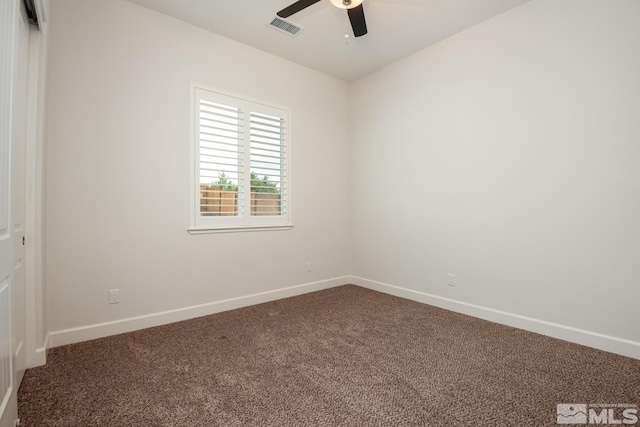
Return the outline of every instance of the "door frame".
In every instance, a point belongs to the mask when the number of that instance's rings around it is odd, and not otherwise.
[[[49,0],[35,0],[35,4],[39,27],[31,26],[29,50],[27,121],[25,196],[25,259],[27,263],[25,271],[26,335],[27,369],[46,364],[46,351],[48,347],[48,333],[46,312],[45,251],[45,239],[46,225],[45,221],[46,199],[45,161],[46,157],[46,102],[47,72],[49,39],[48,34],[48,22]]]

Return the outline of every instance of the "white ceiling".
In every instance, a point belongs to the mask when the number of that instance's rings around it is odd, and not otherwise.
[[[267,25],[278,11],[291,4],[295,0],[128,0],[138,4],[281,57],[347,81],[353,81],[399,59],[529,0],[364,0],[363,4],[369,33],[361,38],[354,38],[346,11],[336,8],[327,0],[323,0],[292,16],[287,19],[305,29],[296,38],[276,30]],[[349,34],[348,45],[345,41],[345,34]]]

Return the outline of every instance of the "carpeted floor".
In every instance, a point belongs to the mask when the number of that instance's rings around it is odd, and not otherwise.
[[[557,403],[624,403],[640,405],[640,361],[607,353],[352,286],[345,286],[164,326],[53,349],[49,351],[47,365],[27,371],[19,392],[19,411],[23,426],[89,427],[162,426],[555,426]]]

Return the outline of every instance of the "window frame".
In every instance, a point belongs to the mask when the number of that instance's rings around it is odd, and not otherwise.
[[[227,232],[286,230],[293,228],[291,209],[292,180],[291,175],[291,108],[280,106],[246,97],[233,94],[192,82],[190,88],[190,194],[190,220],[188,230],[189,234],[199,234]],[[249,133],[247,128],[243,143],[244,160],[240,167],[244,169],[244,191],[239,191],[239,195],[245,193],[244,197],[245,209],[244,215],[238,216],[202,216],[200,202],[200,129],[199,125],[200,115],[200,98],[223,104],[225,100],[235,107],[240,107],[247,118],[244,123],[248,123],[249,113],[268,114],[278,116],[283,118],[285,122],[285,129],[283,142],[284,166],[282,170],[284,175],[285,189],[283,196],[285,200],[283,204],[285,210],[283,215],[269,216],[251,215],[251,202],[250,189],[251,183],[250,148]]]

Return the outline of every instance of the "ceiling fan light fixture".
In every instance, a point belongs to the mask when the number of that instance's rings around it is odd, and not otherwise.
[[[345,9],[346,10],[354,8],[362,4],[364,0],[330,0],[333,5],[341,9]]]

